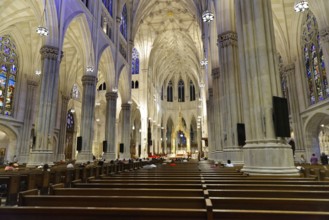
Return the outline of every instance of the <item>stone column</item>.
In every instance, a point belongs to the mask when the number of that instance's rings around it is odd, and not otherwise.
[[[320,40],[320,44],[324,55],[324,59],[326,67],[327,71],[326,69],[327,78],[329,78],[329,70],[328,72],[329,64],[329,26],[327,26],[327,27],[320,30],[319,29]]]
[[[242,95],[244,114],[246,129],[246,144],[244,147],[244,166],[242,171],[253,175],[299,175],[294,165],[292,150],[283,138],[278,138],[275,136],[273,119],[272,114],[272,97],[280,95],[281,91],[278,77],[278,66],[276,56],[276,52],[274,31],[271,4],[271,0],[236,0],[236,9],[240,64],[240,71],[242,86]]]
[[[216,150],[215,145],[216,140],[215,140],[214,121],[214,117],[213,98],[213,89],[211,88],[209,88],[208,93],[209,93],[209,97],[207,101],[207,106],[208,124],[208,143],[209,155],[209,159],[213,160],[217,159],[214,157],[216,156],[215,153]],[[202,149],[199,150],[200,154]]]
[[[60,127],[59,142],[57,151],[55,154],[56,161],[65,160],[65,155],[64,148],[66,140],[66,129],[67,121],[68,107],[68,103],[71,97],[62,95],[61,115],[60,122]]]
[[[30,155],[28,163],[29,166],[38,165],[44,163],[52,164],[54,160],[54,155],[56,147],[55,144],[54,132],[57,113],[58,96],[59,66],[61,60],[62,54],[58,48],[52,46],[44,45],[40,50],[42,62],[42,75],[39,102],[39,107],[37,115],[36,132],[36,145]]]
[[[295,139],[294,139],[296,146],[296,153],[298,154],[298,153],[302,154],[305,150],[305,146],[303,146],[303,137],[302,126],[303,124],[301,120],[300,113],[300,109],[298,99],[298,95],[296,82],[295,73],[295,64],[291,63],[293,64],[289,64],[284,67],[284,74],[286,74],[287,78],[288,90],[289,98],[290,112],[292,119],[292,126],[294,133]]]
[[[224,123],[228,129],[225,131],[225,135],[224,140],[225,140],[224,153],[225,160],[229,159],[233,161],[233,163],[243,163],[242,158],[242,152],[239,148],[238,144],[237,123],[242,123],[241,102],[241,91],[239,71],[239,65],[237,65],[238,55],[238,40],[237,33],[233,31],[228,31],[218,35],[218,39],[219,53],[221,68],[222,75],[224,80],[223,85],[225,85],[225,96],[224,103],[221,103],[221,106],[226,106],[226,115],[225,113],[226,122]]]
[[[220,71],[219,67],[212,69],[213,86],[212,90],[213,92],[213,100],[212,104],[213,108],[213,123],[213,134],[214,146],[213,146],[216,151],[217,157],[219,156],[219,151],[223,151],[223,145],[222,140],[224,139],[223,134],[222,125],[223,121],[222,118],[222,114],[221,114],[224,107],[225,106],[221,106],[221,96],[223,96],[221,89],[224,85],[221,83],[220,76]]]
[[[167,130],[165,127],[163,130],[163,138],[162,136],[163,142],[163,148],[164,154],[167,154],[168,153],[167,146]]]
[[[92,148],[94,132],[94,119],[95,103],[96,87],[96,83],[97,79],[96,76],[90,75],[83,75],[82,78],[83,89],[82,100],[81,126],[80,134],[82,137],[82,150],[78,153],[77,158],[77,162],[81,162],[92,161]]]
[[[105,134],[105,138],[107,142],[107,150],[104,154],[104,158],[107,160],[115,160],[117,155],[116,148],[116,131],[115,127],[116,121],[116,107],[118,94],[115,92],[107,92],[106,95],[107,104],[106,109],[106,119]]]
[[[131,109],[131,105],[127,103],[124,103],[121,105],[122,109],[122,129],[121,131],[122,139],[121,143],[125,144],[124,145],[124,149],[123,158],[128,159],[131,157],[130,152],[130,135],[131,123],[130,119]]]
[[[36,95],[38,83],[38,79],[37,78],[33,79],[35,77],[28,76],[27,85],[26,98],[26,102],[24,116],[23,134],[22,141],[23,139],[22,144],[20,148],[19,159],[18,161],[21,163],[27,163],[29,155],[30,149],[32,149],[33,141],[33,137],[31,137],[31,132],[33,120],[34,104],[35,103],[34,98]]]

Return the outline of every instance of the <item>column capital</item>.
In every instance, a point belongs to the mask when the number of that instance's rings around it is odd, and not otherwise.
[[[222,48],[230,46],[234,46],[237,47],[238,45],[238,36],[236,32],[230,31],[226,31],[228,32],[224,32],[218,35],[218,39],[217,40],[218,46],[220,46]]]
[[[107,101],[111,100],[115,100],[119,97],[118,96],[117,92],[107,92],[105,95]]]
[[[121,106],[122,110],[130,110],[131,105],[127,103],[123,103]]]
[[[215,79],[219,78],[220,74],[220,69],[221,68],[217,67],[213,69],[212,70],[212,77]]]
[[[39,79],[36,77],[29,77],[31,78],[27,79],[27,82],[28,86],[36,86],[34,87],[38,86],[39,82]]]
[[[40,50],[41,57],[42,61],[43,59],[47,59],[56,60],[58,57],[60,53],[60,59],[62,59],[63,55],[63,54],[62,50],[59,54],[59,48],[47,45],[43,45],[45,46],[42,46]]]
[[[288,75],[293,75],[295,72],[295,64],[294,63],[290,63],[290,64],[285,65],[283,69],[284,69],[284,72]]]
[[[88,84],[90,84],[95,85],[97,80],[97,77],[92,75],[83,75],[81,80],[84,86]]]
[[[320,30],[319,31],[320,38],[321,42],[325,43],[329,43],[329,26],[325,28]]]

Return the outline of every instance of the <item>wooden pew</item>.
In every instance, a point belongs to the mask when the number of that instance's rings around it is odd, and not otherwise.
[[[329,192],[327,191],[317,191],[295,190],[277,190],[273,189],[265,190],[254,189],[256,190],[236,189],[220,189],[218,190],[207,190],[208,194],[210,198],[215,197],[248,197],[267,198],[265,197],[274,198],[310,198],[329,199]]]
[[[201,189],[202,187],[201,183],[199,184],[159,184],[153,183],[155,184],[150,184],[144,183],[146,184],[139,183],[141,184],[137,184],[129,183],[131,184],[107,183],[75,183],[73,184],[72,184],[74,188],[157,188],[162,189],[160,188],[175,189]]]
[[[327,185],[311,185],[285,184],[206,184],[207,189],[247,189],[245,190],[252,189],[267,189],[286,190],[299,190],[318,191],[329,191],[329,186]]]
[[[167,220],[213,220],[207,217],[207,209],[176,209],[154,208],[142,208],[144,209],[136,208],[99,208],[95,207],[91,209],[78,207],[0,207],[1,218],[8,220],[45,220],[43,219],[52,220],[70,220],[74,219],[85,220],[104,219],[119,220]]]
[[[52,191],[53,195],[71,195],[92,196],[90,195],[99,196],[159,196],[176,197],[180,196],[185,197],[204,197],[204,191],[201,189],[158,189],[136,188],[117,188],[113,189],[95,188],[54,188]]]

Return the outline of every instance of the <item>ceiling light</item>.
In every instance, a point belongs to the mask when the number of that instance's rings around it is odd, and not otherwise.
[[[48,36],[49,35],[49,31],[47,27],[39,26],[36,28],[36,32],[42,37],[44,36]]]
[[[112,90],[112,92],[117,92],[118,90],[115,86]]]
[[[87,66],[86,69],[87,72],[93,72],[94,71],[94,67],[92,66]]]
[[[36,70],[35,73],[37,75],[41,75],[41,71],[40,70]]]
[[[208,62],[206,58],[200,61],[201,66],[205,66],[209,63]]]
[[[296,12],[303,12],[309,8],[309,4],[307,0],[296,0],[294,6],[295,13]]]

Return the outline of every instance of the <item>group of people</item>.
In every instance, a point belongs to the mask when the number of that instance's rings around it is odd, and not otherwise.
[[[328,165],[328,156],[323,152],[320,157],[321,163],[323,165]],[[310,163],[311,165],[315,165],[319,164],[318,157],[313,153],[310,159]],[[305,155],[301,155],[300,162],[301,164],[305,164],[306,162],[306,160],[304,156]]]

